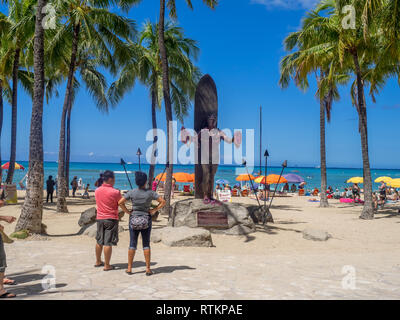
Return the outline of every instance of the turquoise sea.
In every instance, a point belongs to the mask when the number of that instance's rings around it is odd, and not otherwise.
[[[75,176],[82,179],[85,184],[89,183],[92,189],[100,173],[106,170],[113,170],[116,174],[116,187],[120,189],[128,189],[129,185],[121,164],[105,163],[92,163],[74,162],[70,164],[70,180]],[[344,182],[351,177],[356,176],[362,176],[362,169],[344,168],[330,168],[327,170],[328,176],[328,185],[342,190],[348,185]],[[285,169],[284,174],[289,173],[295,173],[303,177],[307,183],[307,188],[320,187],[320,168],[313,168],[290,167]],[[216,180],[221,178],[229,181],[232,186],[236,183],[235,178],[236,169],[241,167],[231,166],[220,166],[216,175]],[[372,169],[372,174],[373,180],[380,176],[389,176],[393,178],[400,178],[400,169]],[[50,175],[57,176],[57,162],[45,162],[45,179]],[[27,172],[28,166],[28,161],[17,162],[24,166],[26,170],[16,170],[15,175],[14,182],[18,183],[23,178]],[[194,172],[194,168],[190,165],[174,165],[174,172],[186,172],[190,173]],[[127,167],[131,180],[134,186],[134,172],[140,168],[137,164],[128,164]],[[278,167],[268,167],[268,174],[274,173],[279,174],[282,168]],[[156,174],[161,173],[164,169],[165,165],[156,165]],[[148,172],[149,165],[145,164],[141,166],[142,171]],[[374,189],[378,188],[379,184],[374,184]],[[3,181],[7,173],[3,172]],[[260,170],[256,167],[255,171]]]

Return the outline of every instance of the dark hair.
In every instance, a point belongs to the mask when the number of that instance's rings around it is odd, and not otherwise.
[[[147,177],[146,173],[138,171],[136,171],[135,174],[135,181],[136,185],[140,188],[144,186],[146,186],[145,185],[147,181]]]
[[[52,175],[51,175],[48,177],[50,181],[52,179]]]
[[[110,179],[112,179],[116,176],[114,176],[114,172],[109,170],[108,170],[104,172],[103,175],[102,179],[105,183],[106,182]]]

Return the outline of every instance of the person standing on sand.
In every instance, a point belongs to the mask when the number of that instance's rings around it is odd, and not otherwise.
[[[72,194],[74,198],[75,196],[75,194],[78,187],[78,183],[77,176],[75,176],[71,182],[72,190]]]
[[[143,249],[146,265],[146,276],[151,276],[153,273],[150,268],[150,258],[151,254],[150,249],[150,237],[152,225],[152,220],[151,216],[160,210],[165,206],[166,201],[153,190],[148,190],[145,188],[147,181],[147,175],[142,172],[135,172],[135,182],[139,189],[130,190],[119,200],[119,204],[123,211],[130,216],[129,220],[130,242],[128,253],[128,266],[126,273],[130,275],[132,274],[132,267],[133,261],[137,247],[138,237],[140,233],[142,235]],[[132,200],[132,211],[130,211],[126,208],[125,204],[127,200]],[[158,206],[154,209],[150,209],[153,199],[159,202]]]
[[[95,250],[96,256],[96,260],[95,267],[100,267],[104,266],[103,270],[106,271],[112,270],[116,267],[110,265],[112,250],[112,246],[116,246],[118,242],[118,229],[119,223],[118,202],[121,198],[121,194],[119,190],[113,188],[115,181],[115,176],[113,171],[105,171],[103,175],[103,182],[101,186],[95,190],[95,197],[97,209],[97,228],[96,241],[97,241]],[[105,261],[101,262],[101,257],[104,246],[104,255]]]
[[[52,178],[51,174],[48,178],[48,180],[46,182],[46,188],[47,194],[46,203],[48,203],[50,198],[52,204],[53,202],[53,197],[55,182]]]
[[[16,297],[16,295],[12,293],[7,292],[4,288],[4,284],[12,285],[16,283],[12,280],[5,278],[4,274],[7,266],[6,261],[6,256],[3,242],[1,234],[0,236],[0,299],[8,298],[12,298]],[[13,223],[16,219],[17,218],[10,216],[0,216],[0,221],[4,221],[8,223]],[[4,206],[4,201],[0,199],[0,207]],[[4,227],[0,224],[0,230],[3,231]]]

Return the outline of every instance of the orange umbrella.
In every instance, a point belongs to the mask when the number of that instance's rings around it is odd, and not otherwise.
[[[194,175],[192,178],[192,175],[188,173],[182,172],[177,172],[179,173],[174,173],[173,176],[177,182],[181,182],[186,183],[194,182]],[[161,181],[165,182],[166,178],[166,173],[162,174],[157,175],[155,179]]]
[[[236,178],[236,181],[248,181],[253,180],[256,178],[252,175],[244,174],[240,175]]]
[[[22,169],[20,170],[25,170],[25,168],[21,165],[16,162],[15,163],[15,169],[17,170]],[[2,169],[7,170],[9,169],[10,163],[8,162],[4,164],[1,167]]]
[[[268,175],[266,180],[265,182],[265,177],[258,182],[261,184],[277,184],[288,183],[287,179],[286,179],[283,177],[275,174],[271,174],[269,175]],[[279,178],[280,176],[280,180]]]

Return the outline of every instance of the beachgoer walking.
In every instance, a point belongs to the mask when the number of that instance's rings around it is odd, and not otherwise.
[[[78,183],[77,176],[75,176],[71,182],[72,190],[72,196],[75,197],[75,194],[78,187]]]
[[[78,181],[78,190],[84,189],[83,188],[83,183],[82,178],[79,178]]]
[[[85,189],[84,194],[82,196],[83,199],[90,199],[89,190],[90,184],[87,184],[86,188]]]
[[[95,190],[95,196],[97,208],[97,218],[96,253],[96,260],[95,267],[99,267],[104,266],[104,271],[108,271],[114,269],[110,264],[112,252],[112,246],[116,246],[118,242],[118,227],[119,223],[118,206],[118,201],[122,198],[119,190],[113,188],[115,181],[115,176],[113,171],[105,171],[103,175],[103,182],[101,186]],[[102,263],[101,256],[104,247],[104,255],[105,261]]]
[[[52,178],[51,174],[48,178],[48,180],[46,182],[46,189],[47,193],[46,202],[47,204],[49,201],[49,197],[51,201],[52,204],[53,202],[53,197],[55,182]]]
[[[12,298],[16,297],[16,295],[12,293],[7,292],[4,287],[4,284],[9,285],[15,284],[15,281],[5,278],[5,271],[7,267],[6,258],[6,253],[5,253],[3,240],[1,234],[0,236],[0,298]],[[0,216],[0,221],[4,221],[8,223],[13,223],[16,219],[15,217],[9,216]],[[0,207],[4,206],[4,201],[0,199]],[[0,223],[0,231],[4,231],[4,228]]]
[[[128,267],[126,271],[127,274],[132,274],[132,267],[133,261],[137,248],[138,237],[140,233],[142,237],[143,248],[146,265],[146,275],[149,276],[153,274],[150,268],[150,259],[151,255],[150,246],[150,237],[152,225],[152,221],[151,216],[160,210],[165,206],[166,202],[163,198],[158,195],[155,191],[146,189],[147,175],[142,172],[135,172],[135,181],[138,188],[129,191],[119,200],[119,204],[123,211],[130,216],[129,220],[130,242],[128,253]],[[132,201],[132,211],[130,211],[126,208],[125,204],[128,200]],[[154,209],[150,209],[153,199],[159,202],[158,206]]]

